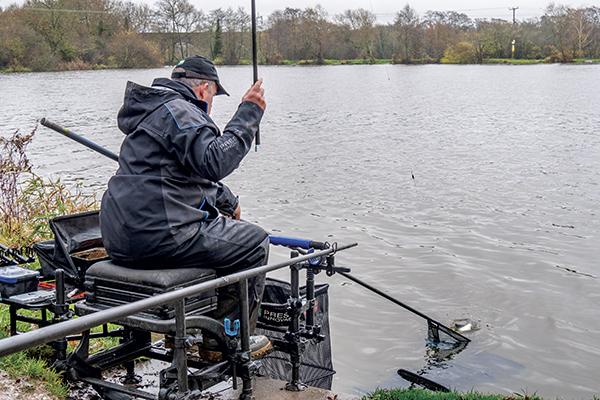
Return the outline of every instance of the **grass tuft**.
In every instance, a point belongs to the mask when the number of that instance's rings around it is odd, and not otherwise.
[[[533,395],[533,396],[517,394],[508,396],[502,395],[484,394],[476,392],[459,393],[455,392],[446,393],[440,392],[434,392],[422,389],[379,389],[371,394],[364,396],[362,400],[541,400],[540,397]]]
[[[46,361],[38,358],[31,358],[25,352],[20,352],[4,357],[0,359],[0,368],[8,374],[11,378],[15,379],[21,377],[27,377],[28,380],[32,380],[37,383],[41,383],[50,394],[58,398],[65,398],[68,394],[68,388],[63,382],[62,376],[48,365]]]

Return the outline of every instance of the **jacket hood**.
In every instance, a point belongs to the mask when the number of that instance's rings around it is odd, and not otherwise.
[[[164,78],[159,78],[154,80],[152,87],[142,86],[130,81],[127,84],[125,92],[123,105],[119,111],[117,118],[118,126],[123,133],[127,135],[133,132],[137,127],[146,117],[164,104],[175,99],[182,98],[192,103],[206,111],[207,107],[206,103],[197,99],[192,89],[183,83]]]

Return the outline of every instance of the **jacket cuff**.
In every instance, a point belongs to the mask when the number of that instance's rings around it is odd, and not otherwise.
[[[243,101],[240,105],[239,107],[241,108],[243,107],[254,114],[255,118],[257,118],[260,123],[260,121],[264,113],[264,110],[259,106],[255,103],[250,101]]]

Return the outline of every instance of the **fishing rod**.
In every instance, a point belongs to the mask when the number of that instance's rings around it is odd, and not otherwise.
[[[118,155],[105,148],[86,138],[49,120],[46,118],[42,118],[40,121],[41,124],[83,145],[90,149],[100,153],[113,160],[118,162]]]
[[[251,14],[252,26],[251,30],[252,40],[252,52],[253,74],[253,84],[258,81],[258,71],[257,48],[257,36],[256,9],[255,0],[251,0]],[[260,130],[258,127],[255,137],[255,152],[257,152],[260,145]]]
[[[468,344],[471,340],[434,319],[406,304],[389,295],[369,284],[343,271],[336,271],[341,275],[374,293],[409,311],[414,314],[428,321],[428,338],[437,344],[440,340],[439,331],[443,332],[459,343]],[[301,249],[304,249],[303,253],[309,253],[313,249],[321,250],[329,247],[329,243],[323,243],[299,239],[287,238],[281,238],[285,243],[286,246],[294,246]],[[281,239],[277,238],[278,242]]]
[[[33,261],[32,257],[28,258],[15,249],[12,249],[0,243],[0,259],[3,262],[9,263],[11,262],[17,264],[23,264],[28,263]]]
[[[403,308],[428,321],[428,334],[431,339],[439,343],[439,335],[436,330],[442,331],[443,332],[458,342],[469,343],[471,340],[434,319],[406,304],[400,301],[367,283],[345,272],[338,272],[338,273],[361,286]]]
[[[4,266],[13,265],[15,264],[13,259],[8,256],[3,249],[4,245],[3,247],[0,243],[0,266]]]

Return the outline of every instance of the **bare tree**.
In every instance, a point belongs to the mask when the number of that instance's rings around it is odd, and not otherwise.
[[[226,9],[221,16],[221,21],[223,33],[223,56],[225,64],[238,64],[242,58],[249,55],[249,46],[250,16],[242,7],[235,10],[231,8]]]
[[[190,33],[194,31],[203,14],[199,13],[191,3],[187,0],[160,0],[157,5],[157,19],[161,30],[170,35],[170,45],[169,62],[174,62],[176,58],[176,53],[179,49],[179,55],[182,59],[188,56]]]
[[[313,59],[319,64],[323,64],[324,62],[325,42],[328,36],[330,25],[327,19],[327,13],[324,8],[319,5],[313,8],[306,8],[302,14],[302,25],[303,39],[306,58]]]
[[[394,25],[394,27],[398,35],[398,47],[397,51],[394,55],[394,60],[403,63],[409,63],[414,59],[418,57],[419,47],[420,49],[421,30],[419,18],[415,10],[407,4],[402,10],[396,14]]]
[[[594,27],[591,13],[586,9],[575,9],[570,11],[570,18],[576,37],[576,42],[577,48],[575,52],[576,57],[585,57],[585,49],[592,43]]]
[[[551,47],[553,51],[552,57],[557,59],[557,61],[566,62],[572,60],[573,56],[572,48],[576,48],[574,31],[570,16],[571,13],[569,8],[564,6],[557,6],[551,3],[546,9],[544,16],[542,18],[542,26],[547,32]]]
[[[377,17],[371,12],[364,9],[360,8],[355,10],[347,10],[336,16],[336,19],[345,29],[350,41],[359,51],[359,56],[365,59],[374,60],[373,54],[373,50],[375,38],[375,32],[374,25]]]
[[[593,30],[591,36],[591,43],[589,47],[589,56],[593,58],[600,58],[600,7],[594,6],[586,9],[586,13],[593,26]]]
[[[138,4],[131,1],[120,3],[116,3],[117,10],[116,11],[121,17],[124,30],[141,33],[146,33],[151,31],[155,22],[155,12],[146,4]]]
[[[56,0],[27,0],[24,7],[36,10],[47,10],[47,12],[42,12],[30,11],[25,14],[26,21],[48,44],[53,54],[58,56],[64,60],[70,60],[72,55],[68,45],[68,27],[70,23],[75,21],[74,16],[59,12],[61,6]]]

